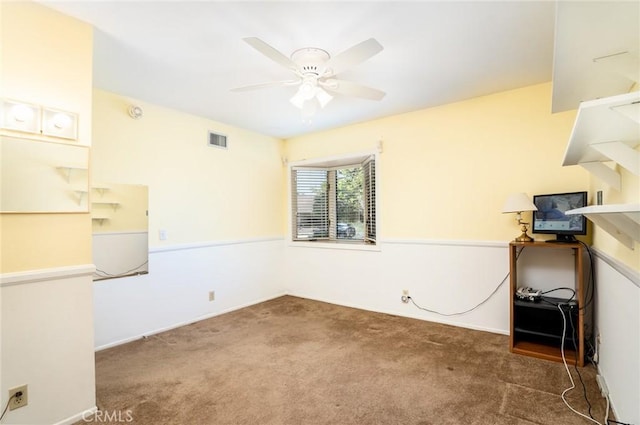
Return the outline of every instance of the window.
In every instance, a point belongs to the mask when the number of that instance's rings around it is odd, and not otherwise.
[[[292,201],[292,233],[294,241],[326,241],[376,244],[376,199],[375,156],[368,156],[364,159],[360,158],[340,162],[337,166],[333,160],[330,167],[328,163],[320,163],[311,165],[292,167],[291,173]]]

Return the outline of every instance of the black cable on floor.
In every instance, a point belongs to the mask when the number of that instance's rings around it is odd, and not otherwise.
[[[0,416],[0,421],[2,420],[6,413],[11,401],[15,396],[15,394],[13,394],[8,400],[6,405],[1,415]]]

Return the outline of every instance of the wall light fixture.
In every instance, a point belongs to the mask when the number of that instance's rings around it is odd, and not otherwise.
[[[78,118],[76,114],[72,113],[48,108],[43,108],[42,129],[42,134],[44,135],[69,139],[77,139],[78,123]]]
[[[41,115],[39,106],[11,100],[2,100],[0,103],[0,128],[31,133],[40,133],[40,121]]]
[[[61,138],[77,140],[78,136],[78,114],[13,100],[5,99],[0,99],[0,129],[4,129]]]

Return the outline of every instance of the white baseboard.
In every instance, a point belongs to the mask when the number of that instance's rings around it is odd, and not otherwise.
[[[341,302],[333,300],[318,298],[313,298],[293,293],[286,294],[297,297],[347,307],[362,310],[403,317],[425,321],[438,323],[452,326],[504,335],[509,335],[509,330],[477,326],[464,323],[442,320],[432,317],[426,318],[417,314],[402,314],[396,311],[393,311],[381,309],[373,309],[358,304]]]
[[[92,416],[98,410],[95,406],[91,408],[79,413],[69,417],[61,421],[55,423],[52,425],[71,425],[79,421],[84,421],[90,423],[87,419],[91,418]]]
[[[282,291],[272,296],[256,300],[236,306],[220,311],[196,317],[191,320],[179,322],[177,323],[127,338],[110,343],[95,347],[95,351],[99,351],[110,348],[140,339],[146,337],[164,332],[201,321],[224,314],[274,299],[287,295],[286,291]]]

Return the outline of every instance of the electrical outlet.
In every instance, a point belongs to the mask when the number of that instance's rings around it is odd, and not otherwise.
[[[160,229],[159,232],[159,240],[163,241],[168,239],[168,237],[167,230],[163,229]]]
[[[409,301],[409,291],[405,289],[405,290],[402,291],[402,295],[401,300],[403,303],[408,303]]]
[[[595,344],[594,353],[592,357],[593,362],[598,363],[599,361],[599,354],[601,342],[601,336],[600,332],[597,332],[595,340]]]
[[[26,406],[28,403],[28,385],[23,385],[9,390],[10,403],[9,404],[9,410],[12,410]]]
[[[215,291],[209,291],[209,301],[214,301],[215,299]]]

